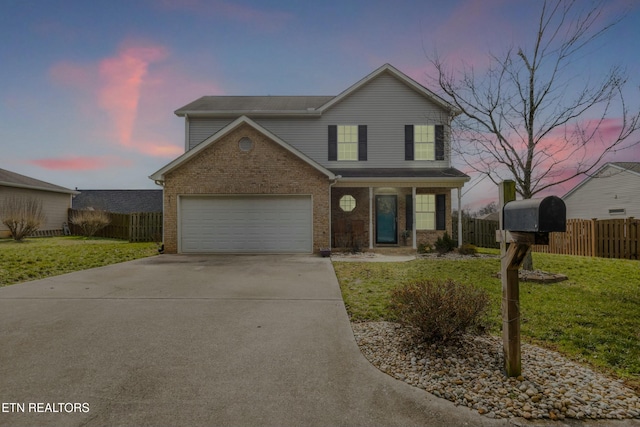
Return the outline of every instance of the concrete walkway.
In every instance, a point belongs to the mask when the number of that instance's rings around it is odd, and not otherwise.
[[[364,359],[355,342],[330,260],[306,256],[188,256],[166,255],[0,288],[0,425],[110,426],[127,425],[197,426],[202,425],[260,426],[506,426],[508,421],[491,420],[382,374]]]

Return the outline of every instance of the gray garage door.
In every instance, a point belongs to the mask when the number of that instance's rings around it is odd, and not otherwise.
[[[312,253],[312,205],[310,196],[247,196],[229,197],[207,196],[181,196],[180,201],[180,250],[184,253],[214,253],[218,252],[235,253]]]

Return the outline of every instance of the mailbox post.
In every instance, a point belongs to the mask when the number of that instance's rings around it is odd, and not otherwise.
[[[518,271],[525,257],[533,244],[548,244],[550,232],[566,232],[566,208],[563,200],[555,196],[551,196],[540,199],[531,199],[515,201],[515,182],[506,180],[502,185],[500,194],[502,211],[500,236],[501,242],[501,259],[503,346],[506,374],[510,377],[516,377],[521,375],[519,286]]]

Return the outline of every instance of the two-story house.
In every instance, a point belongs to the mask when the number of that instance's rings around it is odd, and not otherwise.
[[[185,153],[150,176],[164,191],[164,244],[166,253],[295,253],[309,253],[332,247],[351,247],[372,248],[405,244],[416,248],[419,243],[432,243],[447,230],[451,234],[451,201],[453,189],[460,190],[469,177],[451,166],[450,123],[456,112],[453,106],[387,63],[336,96],[204,96],[174,112],[185,119]]]

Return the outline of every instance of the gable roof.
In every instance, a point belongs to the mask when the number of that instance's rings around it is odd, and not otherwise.
[[[80,194],[76,195],[72,201],[72,209],[87,209],[91,208],[116,213],[128,214],[133,213],[150,213],[163,211],[163,199],[162,190],[150,189],[144,190],[79,190]]]
[[[319,108],[321,112],[330,108],[362,87],[378,77],[382,74],[386,73],[394,77],[424,97],[435,103],[455,116],[460,113],[455,107],[425,87],[409,77],[391,65],[387,63],[354,84]]]
[[[199,144],[194,148],[186,152],[148,177],[157,182],[163,182],[165,174],[177,168],[223,137],[243,124],[249,125],[282,147],[327,176],[330,179],[334,179],[335,175],[329,170],[307,156],[246,116],[241,116],[228,125]]]
[[[640,162],[610,162],[605,164],[596,171],[593,175],[589,176],[578,184],[573,188],[566,193],[561,199],[565,199],[570,196],[580,188],[584,186],[586,183],[595,178],[598,178],[598,175],[607,168],[611,167],[617,169],[621,172],[625,171],[630,172],[635,175],[640,176]]]
[[[3,169],[0,169],[0,186],[46,191],[71,194],[77,194],[77,191],[36,179],[23,175]]]
[[[175,114],[179,116],[227,116],[250,115],[254,117],[275,115],[290,116],[302,115],[309,116],[318,116],[382,74],[389,74],[418,93],[454,115],[460,114],[458,110],[451,104],[389,64],[385,64],[351,86],[336,96],[204,96],[176,110]]]

